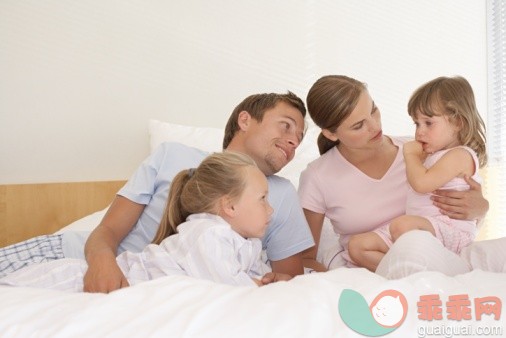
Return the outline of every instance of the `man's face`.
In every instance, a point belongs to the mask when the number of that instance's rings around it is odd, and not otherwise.
[[[304,120],[300,111],[294,107],[284,102],[278,102],[274,107],[265,111],[262,122],[259,122],[250,117],[246,127],[243,128],[244,134],[244,147],[243,151],[254,159],[262,172],[266,175],[271,175],[276,173],[282,169],[288,162],[292,160],[295,154],[295,150],[302,140],[304,129]]]

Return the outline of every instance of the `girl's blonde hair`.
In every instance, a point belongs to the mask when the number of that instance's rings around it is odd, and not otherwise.
[[[328,75],[317,80],[310,89],[307,96],[307,104],[308,112],[312,120],[319,128],[328,130],[334,132],[351,113],[355,108],[362,93],[366,88],[365,84],[355,79],[341,75]],[[320,154],[323,154],[335,146],[339,144],[339,140],[335,141],[330,140],[320,133],[317,141]]]
[[[189,215],[196,213],[217,213],[217,203],[220,198],[226,195],[233,199],[240,197],[246,185],[246,174],[245,167],[257,165],[248,155],[230,151],[211,154],[205,158],[197,168],[183,170],[176,175],[172,182],[166,207],[158,230],[152,242],[159,245],[167,237],[177,233],[177,226],[185,221]]]
[[[430,117],[441,114],[437,112],[443,112],[448,117],[450,122],[455,124],[460,127],[458,138],[461,145],[468,146],[476,152],[479,160],[480,167],[484,166],[487,162],[486,147],[485,125],[480,115],[476,106],[474,94],[471,86],[467,80],[459,75],[454,77],[440,77],[428,82],[417,89],[411,97],[408,103],[408,113],[413,119],[419,113]]]

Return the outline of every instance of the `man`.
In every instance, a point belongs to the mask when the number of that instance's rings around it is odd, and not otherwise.
[[[273,175],[293,159],[296,149],[303,137],[306,111],[303,101],[291,92],[285,94],[261,94],[249,96],[234,109],[226,125],[223,145],[224,149],[242,152],[253,158],[262,172],[267,176],[269,184],[269,202],[274,209],[271,221],[262,242],[274,274],[279,273],[281,277],[287,274],[292,276],[303,273],[301,252],[314,245],[310,230],[300,207],[295,189],[289,181]],[[89,237],[84,248],[85,256],[89,266],[84,279],[84,291],[93,292],[109,292],[129,285],[116,263],[116,255],[124,250],[138,251],[151,242],[156,232],[165,207],[170,184],[173,178],[180,170],[197,166],[208,154],[196,149],[173,143],[167,143],[161,145],[152,155],[145,160],[126,184],[118,193],[101,222]],[[41,242],[53,242],[48,253],[41,254],[50,260],[66,257],[78,257],[82,252],[83,240],[87,237],[80,233],[66,233],[62,235],[42,236]],[[0,252],[0,274],[7,259],[2,254],[3,248]],[[30,257],[40,253],[28,254],[23,266],[33,263]],[[10,272],[22,266],[16,266],[3,271]],[[276,280],[275,275],[269,277],[269,281]]]

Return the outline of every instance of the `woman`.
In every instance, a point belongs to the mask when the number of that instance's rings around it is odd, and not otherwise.
[[[381,114],[370,95],[365,84],[352,78],[336,75],[321,77],[310,89],[307,98],[308,111],[313,121],[322,130],[318,140],[318,145],[321,156],[310,164],[301,175],[299,185],[299,196],[316,244],[305,252],[305,267],[324,272],[327,268],[315,260],[324,219],[329,218],[336,233],[340,234],[340,242],[344,249],[343,257],[348,267],[355,266],[347,252],[347,241],[351,235],[375,230],[382,227],[394,218],[405,214],[405,204],[408,185],[406,178],[402,147],[409,138],[396,138],[383,135],[381,124]],[[488,202],[482,197],[480,185],[473,181],[469,181],[471,189],[465,192],[436,192],[436,206],[442,209],[442,212],[455,219],[473,219],[483,217],[488,209]]]

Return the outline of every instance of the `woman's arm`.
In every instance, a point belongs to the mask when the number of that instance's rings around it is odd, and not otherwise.
[[[471,188],[467,191],[445,190],[436,190],[431,198],[435,206],[439,208],[441,213],[450,217],[450,218],[464,220],[476,220],[480,221],[484,219],[489,208],[489,203],[487,199],[485,199],[482,193],[481,185],[471,178],[465,176],[464,178]]]
[[[305,216],[311,230],[315,245],[308,249],[303,252],[303,263],[304,267],[312,269],[316,271],[321,272],[327,271],[327,268],[316,260],[319,244],[321,234],[325,215],[321,214],[305,209],[303,209]]]

